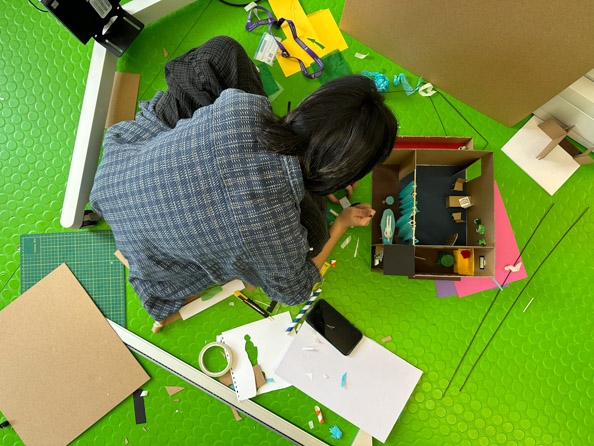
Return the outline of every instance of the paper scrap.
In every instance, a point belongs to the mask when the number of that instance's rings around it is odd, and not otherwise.
[[[324,419],[321,412],[321,410],[318,405],[314,406],[314,410],[318,419],[319,423],[324,423]]]
[[[274,379],[272,378],[268,378],[267,377],[266,382],[270,383],[274,382]]]
[[[535,298],[531,298],[530,300],[524,309],[523,312],[527,312],[526,311],[534,299]]]
[[[171,401],[175,402],[179,402],[181,400],[179,399],[174,399]]]
[[[358,256],[357,255],[359,243],[359,238],[358,238],[356,243],[356,247],[354,253],[354,257]]]
[[[140,397],[144,397],[148,395],[148,391],[143,390],[140,395]]]
[[[433,85],[430,83],[426,83],[420,87],[418,91],[421,96],[425,96],[426,97],[431,96],[437,92],[437,91],[433,89]]]
[[[256,385],[256,389],[258,389],[264,385],[267,381],[262,371],[261,365],[257,364],[253,366],[253,370],[255,378]]]
[[[144,432],[148,432],[146,428],[144,427],[142,428]]]
[[[125,444],[128,444],[129,443],[127,438],[125,438]]]
[[[344,386],[346,378],[347,372],[346,372],[342,375],[341,380],[341,388],[344,388]]]
[[[392,340],[392,337],[391,336],[387,336],[381,339],[382,343],[388,342],[388,341]]]
[[[457,296],[457,292],[456,287],[454,281],[440,280],[435,280],[435,284],[437,296],[439,298]]]
[[[239,414],[237,410],[233,407],[231,407],[232,412],[237,422],[242,420],[242,418]]]
[[[327,374],[323,374],[323,378],[325,379],[329,379],[329,376]]]
[[[313,374],[311,373],[305,373],[306,376],[311,380],[313,380]]]
[[[289,312],[284,312],[275,317],[274,320],[262,319],[224,332],[217,338],[233,351],[234,360],[231,370],[235,391],[239,401],[251,398],[256,395],[288,387],[290,385],[274,373],[275,368],[279,361],[294,339],[294,335],[281,336],[285,331],[286,327],[291,323],[291,317]],[[245,348],[246,334],[257,349],[257,362],[265,376],[275,379],[271,382],[266,382],[258,388],[256,382],[253,368]]]
[[[373,446],[373,443],[372,436],[360,429],[355,437],[351,446]]]
[[[336,439],[340,439],[342,436],[342,432],[335,423],[329,430],[331,435],[331,438]]]
[[[351,204],[348,198],[346,197],[347,196],[343,197],[339,200],[340,204],[341,205],[343,209],[345,209],[351,206]]]
[[[517,272],[521,269],[522,263],[523,262],[519,262],[515,265],[509,265],[505,266],[505,270],[513,272]]]
[[[184,390],[186,389],[184,387],[174,386],[165,386],[165,388],[169,396],[173,396],[175,394]]]
[[[313,421],[309,420],[311,421],[308,422],[310,429],[313,429],[314,427],[314,425]]]
[[[367,54],[363,54],[356,52],[354,56],[359,59],[364,59],[369,55]]]
[[[135,424],[142,424],[146,423],[146,414],[144,400],[141,396],[142,392],[142,389],[137,389],[133,394],[133,404],[135,416]]]
[[[336,260],[331,260],[331,263],[330,263],[332,267],[335,267],[336,265]]]
[[[508,271],[505,270],[505,266],[517,260],[519,256],[519,251],[508,215],[501,194],[495,181],[494,190],[495,234],[496,245],[495,256],[495,279],[499,284],[508,283],[526,278],[527,274],[523,265],[519,271],[508,276]],[[493,288],[493,280],[488,277],[462,277],[460,281],[454,282],[459,297],[462,297]]]
[[[231,372],[230,371],[226,373],[218,378],[221,383],[228,387],[233,384],[233,381],[231,376]]]
[[[167,58],[168,57],[168,53],[165,47],[163,47],[163,54],[164,58]]]
[[[417,384],[423,372],[408,363],[379,344],[364,336],[360,342],[350,355],[344,356],[324,338],[319,338],[322,342],[315,357],[300,349],[311,342],[311,331],[315,331],[305,323],[277,368],[275,373],[315,400],[344,419],[368,432],[381,442],[385,442],[389,434]],[[339,391],[340,375],[348,369],[349,379],[348,391]],[[331,379],[311,381],[305,376],[305,372],[312,372],[317,376],[327,373]]]
[[[344,249],[350,242],[352,238],[350,234],[343,242],[341,245],[341,248]]]

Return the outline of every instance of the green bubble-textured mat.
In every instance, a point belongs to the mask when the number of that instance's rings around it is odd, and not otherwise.
[[[433,282],[383,276],[370,272],[370,228],[350,229],[353,240],[344,250],[338,246],[331,256],[338,264],[327,273],[323,296],[368,336],[379,342],[386,336],[393,337],[384,346],[425,372],[386,443],[393,445],[538,445],[573,446],[594,444],[594,341],[593,282],[594,209],[585,215],[548,258],[510,312],[461,392],[460,386],[527,280],[512,283],[498,298],[445,397],[441,396],[497,290],[464,297],[437,298]],[[64,231],[59,220],[90,60],[91,44],[83,46],[50,14],[40,12],[25,0],[0,2],[0,247],[0,309],[20,295],[19,238],[21,234]],[[594,204],[594,168],[582,166],[552,198],[501,152],[502,145],[521,127],[507,128],[450,97],[407,96],[393,86],[385,99],[400,120],[400,134],[473,136],[476,150],[484,147],[495,152],[495,175],[521,250],[551,202],[555,204],[522,256],[531,278],[546,256],[583,209]],[[246,417],[238,423],[225,405],[140,357],[138,358],[152,378],[146,386],[146,425],[135,425],[131,396],[72,443],[82,445],[132,445],[286,445],[285,440]],[[220,33],[235,37],[253,55],[262,32],[247,33],[243,27],[247,13],[216,0],[201,0],[146,28],[118,64],[118,70],[141,73],[139,99],[147,99],[164,86],[163,68],[166,61]],[[128,328],[196,367],[199,350],[223,331],[258,318],[244,305],[229,306],[226,301],[188,320],[168,327],[159,334],[150,333],[152,322],[127,284],[126,312]],[[315,420],[314,401],[292,387],[254,398],[258,403],[330,444],[349,445],[358,429],[325,409],[326,423],[308,427],[308,420]],[[403,71],[416,82],[416,76],[346,35],[349,48],[341,54],[352,71],[383,71],[390,77]],[[270,72],[284,89],[273,104],[276,112],[283,114],[290,100],[294,105],[320,84],[298,74],[286,79],[276,64]],[[342,12],[343,0],[302,0],[306,13],[329,7],[337,22]],[[360,182],[353,201],[370,201],[370,176]],[[22,444],[12,429],[0,430],[1,445]],[[334,422],[345,432],[341,440],[331,440],[328,429]],[[172,401],[163,387],[178,385],[187,388]],[[353,57],[356,52],[370,55],[364,61]],[[251,295],[263,301],[267,299],[258,290]],[[359,243],[357,258],[353,256],[356,239]],[[95,229],[108,229],[104,222]]]

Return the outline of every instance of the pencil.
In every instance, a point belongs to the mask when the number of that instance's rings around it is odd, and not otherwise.
[[[257,312],[262,316],[271,320],[273,320],[273,318],[265,311],[249,298],[239,291],[235,291],[234,294],[237,297],[246,304]]]

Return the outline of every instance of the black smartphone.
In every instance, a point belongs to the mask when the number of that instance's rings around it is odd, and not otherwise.
[[[319,299],[306,317],[306,322],[310,325],[345,356],[350,354],[362,338],[362,333],[351,323],[324,299]]]

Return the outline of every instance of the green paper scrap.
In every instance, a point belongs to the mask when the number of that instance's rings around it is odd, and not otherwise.
[[[269,98],[270,102],[273,102],[284,89],[274,78],[267,64],[261,64],[256,67],[258,67],[260,76],[265,92]]]
[[[204,301],[208,300],[210,299],[223,290],[222,286],[217,284],[213,284],[205,289],[204,291],[200,293],[200,298]]]
[[[321,59],[324,64],[324,69],[322,75],[318,79],[322,85],[333,79],[353,73],[340,52],[336,50],[321,58]],[[311,66],[314,71],[319,70],[319,65],[314,61]]]

